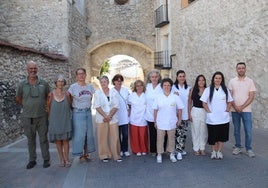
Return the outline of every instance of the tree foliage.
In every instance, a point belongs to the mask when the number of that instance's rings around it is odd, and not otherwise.
[[[105,73],[109,73],[110,63],[109,65],[109,60],[106,60],[102,66],[100,72],[100,76],[104,75]]]

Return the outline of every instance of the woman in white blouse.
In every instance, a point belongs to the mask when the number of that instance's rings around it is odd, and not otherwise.
[[[204,110],[207,112],[206,117],[206,122],[208,129],[208,142],[212,149],[211,159],[223,159],[222,151],[224,142],[228,141],[229,137],[229,127],[230,117],[229,113],[233,99],[228,89],[225,84],[224,76],[220,71],[214,73],[211,81],[211,85],[205,89],[200,99],[203,103]]]
[[[182,118],[181,127],[185,130],[183,135],[181,135],[178,137],[184,138],[184,142],[180,143],[176,141],[177,151],[178,149],[177,159],[180,160],[182,159],[182,155],[186,155],[187,153],[185,149],[185,144],[187,135],[186,134],[187,129],[188,125],[189,116],[188,107],[188,101],[191,87],[187,84],[186,78],[186,74],[184,70],[178,70],[176,74],[176,81],[175,79],[174,84],[172,87],[172,92],[173,92],[179,96],[183,103],[185,107],[182,110]],[[182,140],[179,138],[175,140]]]
[[[161,82],[161,75],[159,71],[155,69],[153,69],[148,73],[147,78],[146,90],[145,94],[146,98],[146,109],[145,118],[147,121],[149,131],[149,135],[150,151],[151,152],[153,156],[155,156],[157,152],[156,142],[157,136],[157,132],[154,126],[154,116],[153,118],[154,111],[152,107],[156,96],[162,93]]]
[[[170,152],[170,159],[173,163],[177,161],[174,154],[175,146],[175,130],[177,126],[180,126],[181,122],[182,109],[184,108],[184,105],[179,96],[170,91],[173,84],[172,80],[170,78],[166,78],[162,80],[161,86],[163,90],[163,92],[156,97],[153,105],[154,113],[154,117],[155,127],[157,130],[157,163],[162,163],[162,155],[164,152],[164,139],[166,132],[168,136],[168,138],[167,151]]]
[[[130,108],[130,141],[132,152],[136,154],[137,156],[146,155],[148,152],[148,136],[147,123],[144,116],[146,108],[146,100],[144,92],[145,90],[145,86],[143,81],[139,80],[138,80],[134,82],[134,87],[133,91],[134,92],[129,95],[128,103]]]
[[[112,82],[114,86],[113,90],[114,89],[116,91],[119,103],[118,116],[119,137],[120,145],[121,146],[120,150],[120,156],[124,156],[123,155],[127,157],[131,155],[130,154],[128,150],[128,145],[129,139],[128,141],[129,123],[129,111],[127,103],[127,98],[128,100],[129,93],[128,89],[122,86],[122,84],[124,80],[123,76],[121,74],[117,74],[113,77]]]
[[[99,158],[104,162],[108,162],[112,158],[118,162],[121,162],[122,160],[120,157],[120,146],[118,128],[118,116],[117,112],[119,107],[119,104],[116,92],[114,90],[110,90],[108,86],[109,84],[109,80],[107,76],[103,76],[100,78],[101,90],[96,91],[94,98],[94,107],[96,110],[96,115],[95,117],[97,126],[97,130],[98,148]]]

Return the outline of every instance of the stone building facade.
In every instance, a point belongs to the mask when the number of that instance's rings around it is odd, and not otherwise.
[[[75,80],[74,72],[77,67],[83,67],[87,69],[89,81],[98,76],[100,68],[106,59],[116,55],[127,55],[136,59],[141,65],[145,74],[154,67],[154,52],[160,50],[169,50],[173,60],[172,69],[168,70],[161,70],[162,76],[168,76],[174,79],[177,70],[182,69],[186,70],[188,82],[192,85],[197,74],[204,73],[209,81],[213,72],[220,70],[225,74],[227,81],[235,75],[235,64],[239,61],[246,61],[248,65],[248,75],[254,79],[258,90],[254,104],[254,126],[267,128],[267,105],[268,90],[266,82],[268,69],[267,64],[267,18],[267,4],[265,0],[239,1],[224,0],[220,1],[216,0],[197,0],[186,6],[185,1],[177,0],[51,0],[47,1],[39,0],[32,1],[16,0],[1,0],[0,7],[0,132],[0,145],[14,139],[22,133],[20,118],[21,107],[16,104],[14,100],[16,84],[22,79],[26,77],[26,64],[29,59],[35,60],[40,68],[40,76],[49,81],[53,88],[53,78],[59,73],[64,74],[68,81],[68,85]],[[155,28],[154,18],[156,8],[162,4],[168,4],[169,24],[161,28]],[[185,7],[181,8],[182,3]]]
[[[115,55],[127,55],[136,59],[142,66],[145,74],[154,67],[153,58],[155,45],[154,28],[153,24],[154,22],[154,7],[153,0],[146,0],[142,1],[138,0],[119,1],[109,0],[87,0],[87,23],[88,27],[92,33],[89,39],[89,44],[87,47],[87,55],[86,57],[87,69],[90,69],[90,77],[94,77],[99,76],[99,71],[105,60]],[[116,2],[125,2],[120,5]]]
[[[236,76],[235,66],[238,62],[243,61],[247,63],[247,75],[254,80],[257,90],[253,104],[254,127],[268,128],[268,95],[268,85],[263,83],[268,82],[268,29],[267,25],[268,21],[267,12],[268,8],[268,4],[266,0],[253,0],[249,1],[239,0],[235,1],[229,0],[224,0],[220,1],[216,0],[197,0],[178,12],[175,5],[177,0],[170,0],[171,4],[171,19],[173,23],[170,30],[172,51],[177,55],[174,58],[175,63],[170,76],[175,77],[177,69],[184,69],[187,74],[187,80],[192,86],[195,78],[198,74],[204,74],[210,84],[213,73],[217,71],[223,72],[227,85],[231,78]]]

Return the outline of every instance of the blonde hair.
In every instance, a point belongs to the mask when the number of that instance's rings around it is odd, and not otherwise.
[[[136,90],[137,84],[139,84],[140,83],[143,87],[143,92],[145,92],[146,88],[144,82],[141,80],[136,80],[134,83],[133,90],[131,91],[136,92],[137,92],[137,88]]]

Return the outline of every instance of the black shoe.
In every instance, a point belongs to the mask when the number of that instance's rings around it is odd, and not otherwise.
[[[50,161],[48,160],[44,160],[43,167],[43,168],[47,168],[50,167]]]
[[[26,169],[31,169],[36,165],[36,161],[31,161],[27,164]]]

